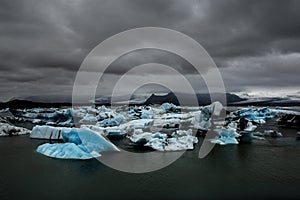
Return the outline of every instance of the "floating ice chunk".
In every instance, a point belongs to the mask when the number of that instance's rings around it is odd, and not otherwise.
[[[240,118],[244,118],[248,120],[259,122],[265,122],[263,121],[259,121],[262,120],[269,119],[275,117],[271,114],[271,110],[268,108],[260,108],[256,109],[248,108],[247,109],[243,109],[239,111],[238,110],[238,115]]]
[[[278,132],[279,131],[269,130],[264,130],[264,134],[263,132],[264,136],[277,137],[282,137],[283,136],[282,133]]]
[[[35,119],[31,122],[34,124],[42,124],[43,122],[43,121],[39,119]]]
[[[68,143],[60,144],[62,143],[51,144],[48,143],[41,145],[37,148],[37,152],[49,157],[63,159],[83,159],[81,160],[90,159],[95,157],[99,157],[102,156],[98,153],[91,154],[91,153],[86,152],[85,148],[79,145],[77,145],[73,143]]]
[[[33,128],[31,133],[30,136],[31,138],[40,139],[47,139],[58,140],[62,140],[62,130],[65,129],[66,131],[71,128],[54,127],[50,126],[38,126],[38,125]]]
[[[136,144],[144,146],[147,146],[159,151],[176,151],[192,149],[194,148],[194,144],[198,142],[198,140],[196,137],[192,136],[192,132],[191,130],[185,131],[181,131],[175,132],[172,134],[172,138],[168,138],[167,134],[162,133],[158,132],[155,133],[143,132],[140,129],[135,131],[133,135],[129,137],[130,140]]]
[[[140,143],[141,141],[145,141],[146,143],[152,139],[153,138],[155,137],[153,136],[154,134],[147,132],[144,133],[134,134],[128,138],[133,142],[136,143]]]
[[[198,139],[196,137],[189,135],[185,135],[187,136],[183,136],[175,138],[171,138],[167,139],[167,145],[165,147],[165,151],[175,151],[186,150],[190,150],[194,149],[194,144],[198,143]]]
[[[177,115],[169,114],[168,115],[164,115],[160,117],[154,119],[154,126],[161,126],[165,128],[179,128],[181,121],[181,120]]]
[[[228,128],[235,129],[236,130],[238,126],[239,125],[235,122],[230,122],[227,126]]]
[[[141,119],[150,119],[151,117],[152,116],[148,113],[145,113],[145,112],[141,114]]]
[[[97,125],[104,127],[111,126],[109,127],[115,126],[119,126],[121,124],[126,122],[126,120],[124,116],[120,114],[117,115],[113,118],[105,119],[97,123]]]
[[[66,143],[73,143],[77,145],[83,144],[82,143],[82,141],[78,133],[78,129],[74,128],[65,128],[67,129],[62,129],[61,133],[63,141]]]
[[[9,112],[9,108],[4,108],[6,109],[2,109],[1,108],[0,113],[4,113]]]
[[[277,108],[275,109],[270,109],[271,112],[277,114],[281,114],[294,115],[298,115],[299,117],[300,113],[299,111],[290,110],[286,108]]]
[[[79,123],[82,123],[80,124],[85,123],[90,123],[97,122],[98,121],[96,116],[95,116],[92,114],[86,114],[80,121],[79,119]]]
[[[56,158],[73,159],[88,159],[100,156],[100,152],[105,151],[119,151],[119,149],[113,144],[101,135],[96,132],[86,128],[78,128],[80,129],[75,128],[69,129],[71,128],[63,128],[62,131],[62,138],[67,143],[61,144],[48,144],[40,145],[37,149],[38,152],[47,156]]]
[[[136,145],[147,146],[151,147],[155,149],[154,147],[157,147],[158,149],[159,144],[156,143],[159,142],[155,140],[158,139],[159,139],[160,143],[164,143],[162,142],[165,141],[167,137],[167,134],[157,132],[155,133],[144,132],[140,129],[135,129],[133,135],[128,137],[131,141],[132,142],[136,144]],[[146,145],[147,144],[149,145]]]
[[[211,127],[211,116],[213,115],[218,116],[220,115],[222,110],[223,110],[223,105],[219,102],[213,102],[212,104],[204,107],[202,107],[200,112],[195,112],[194,116],[192,120],[192,125],[193,123],[194,128],[201,130],[206,131]]]
[[[16,113],[16,116],[21,117],[28,121],[33,121],[38,122],[35,120],[40,120],[39,123],[47,124],[50,125],[69,126],[74,126],[73,113],[74,112],[70,109],[64,109],[60,110],[56,109],[25,109]]]
[[[127,126],[121,126],[123,125],[116,127],[105,127],[107,128],[97,126],[89,125],[81,125],[82,129],[83,128],[85,127],[97,132],[97,133],[101,134],[110,138],[122,138],[126,136],[127,132]]]
[[[166,142],[165,138],[152,138],[145,144],[143,145],[146,146],[147,146],[159,151],[164,151],[165,149]]]
[[[119,149],[112,143],[101,135],[94,131],[87,128],[81,128],[77,129],[72,129],[72,131],[68,134],[70,138],[70,133],[76,135],[76,131],[77,132],[79,139],[80,137],[81,143],[88,151],[89,152],[93,152],[93,151],[97,152],[106,151],[119,151]],[[73,132],[72,133],[73,130],[77,130]]]
[[[110,126],[110,127],[114,126],[118,126],[118,122],[114,119],[106,119],[102,120],[102,121],[97,123],[97,125],[102,126],[100,127],[105,127]]]
[[[136,106],[132,107],[131,108],[128,112],[128,113],[132,120],[133,119],[148,119],[152,118],[153,112],[151,107],[145,106],[147,107],[141,106],[138,107]]]
[[[154,122],[154,120],[152,119],[137,119],[139,120],[134,120],[130,121],[127,123],[126,123],[127,125],[133,127],[131,128],[139,129],[143,129],[153,126]]]
[[[180,106],[177,106],[171,103],[163,103],[161,106],[162,109],[166,112],[178,112],[182,109],[181,108]]]
[[[12,136],[21,135],[30,134],[31,131],[25,128],[15,126],[8,123],[4,123],[0,122],[0,136]]]
[[[211,125],[211,122],[210,117],[204,112],[202,111],[200,112],[193,117],[192,121],[191,121],[194,127],[195,128],[201,130],[207,130],[209,129]]]
[[[73,118],[71,118],[63,122],[58,122],[57,125],[64,127],[70,127],[74,126],[74,122]]]
[[[252,122],[248,122],[247,125],[247,127],[243,130],[247,131],[251,131],[250,132],[254,131],[257,127],[258,126],[253,125]]]
[[[219,138],[215,139],[212,139],[211,142],[214,143],[222,145],[231,144],[238,144],[238,142],[236,138],[236,137],[240,136],[236,131],[235,129],[229,128],[222,128],[222,129],[219,134]]]
[[[223,106],[219,101],[215,101],[217,102],[213,102],[210,106],[210,112],[214,115],[219,116],[224,107]]]

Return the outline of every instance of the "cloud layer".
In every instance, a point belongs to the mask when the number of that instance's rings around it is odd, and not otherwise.
[[[222,1],[214,0],[192,0],[188,1],[176,0],[77,0],[55,0],[51,1],[43,0],[2,0],[0,8],[0,100],[7,100],[13,97],[22,97],[36,95],[71,95],[73,82],[81,63],[88,53],[98,44],[110,36],[132,28],[153,26],[174,29],[190,36],[204,46],[220,68],[227,90],[231,92],[262,90],[266,88],[274,88],[298,91],[300,83],[298,76],[300,71],[300,1],[294,0],[280,0],[275,2],[271,0],[226,0]],[[154,51],[141,51],[132,53],[121,58],[115,62],[105,80],[104,84],[111,85],[113,77],[117,78],[124,69],[138,63],[142,64],[151,61],[179,67],[189,73],[190,66],[184,61],[170,53]],[[164,74],[154,72],[158,78],[169,78]],[[199,88],[203,86],[199,83]]]

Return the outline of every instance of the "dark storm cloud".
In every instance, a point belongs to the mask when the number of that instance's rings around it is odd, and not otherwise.
[[[275,1],[271,0],[205,0],[201,1],[195,0],[184,1],[180,0],[62,0],[48,1],[44,0],[2,0],[0,8],[0,78],[2,100],[16,96],[26,96],[53,93],[60,94],[71,93],[72,87],[76,72],[86,55],[98,44],[110,36],[132,28],[151,26],[170,28],[187,34],[203,45],[222,70],[227,90],[242,90],[252,86],[266,85],[270,86],[287,87],[299,84],[295,75],[300,73],[298,55],[300,48],[300,1],[284,0]],[[122,73],[126,67],[139,63],[151,61],[164,62],[170,65],[175,65],[186,73],[192,74],[187,63],[177,58],[171,54],[146,51],[131,53],[116,61],[110,69],[111,76]],[[246,79],[248,73],[255,77],[264,74],[268,82]],[[278,79],[283,74],[287,79],[278,84]],[[271,56],[272,52],[276,52],[276,56]],[[256,63],[260,64],[258,68]]]

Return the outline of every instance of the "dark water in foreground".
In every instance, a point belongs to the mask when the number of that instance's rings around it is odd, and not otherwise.
[[[52,159],[39,154],[35,150],[37,146],[46,141],[32,140],[28,136],[8,137],[0,137],[0,199],[74,199],[166,199],[251,199],[261,198],[283,199],[300,199],[300,140],[296,140],[295,134],[296,130],[282,130],[285,137],[276,139],[268,139],[264,141],[255,141],[251,144],[238,145],[216,146],[207,158],[198,159],[198,152],[200,145],[198,144],[195,150],[186,152],[181,158],[166,168],[155,172],[143,174],[130,174],[117,171],[105,166],[97,160],[81,161]]]

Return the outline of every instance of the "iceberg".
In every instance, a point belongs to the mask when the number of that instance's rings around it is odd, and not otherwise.
[[[35,123],[42,124],[55,125],[62,126],[66,126],[70,127],[74,126],[73,113],[72,109],[64,109],[60,110],[56,109],[24,109],[24,110],[16,112],[16,116],[22,117],[24,119],[28,121],[32,121]]]
[[[172,134],[172,138],[168,138],[167,140],[167,144],[165,148],[165,151],[171,151],[186,150],[190,150],[194,149],[194,144],[198,143],[198,138],[192,135],[192,130],[190,129],[186,131],[183,130],[179,130],[175,132]]]
[[[60,144],[62,143],[51,144],[48,143],[41,145],[37,148],[37,152],[49,157],[63,159],[80,159],[82,160],[91,159],[95,157],[99,157],[102,155],[98,154],[95,154],[93,155],[85,151],[84,147],[81,145],[77,145],[73,143],[68,143]]]
[[[264,130],[263,136],[264,134],[264,136],[275,137],[282,137],[283,136],[282,133],[279,132],[274,130]]]
[[[180,112],[181,108],[180,106],[177,106],[171,103],[163,103],[161,106],[162,109],[166,112]]]
[[[43,139],[58,140],[62,140],[62,130],[65,129],[65,130],[69,128],[54,127],[50,126],[42,126],[36,125],[38,126],[34,126],[30,134],[30,138],[39,139]]]
[[[271,113],[271,110],[268,108],[259,108],[255,109],[249,108],[247,109],[243,109],[239,111],[238,110],[238,114],[239,118],[244,118],[248,120],[253,121],[260,123],[264,123],[265,121],[263,120],[268,119],[270,119],[274,117]]]
[[[0,136],[14,136],[21,135],[30,134],[31,131],[25,128],[15,126],[8,123],[2,122],[0,122]]]
[[[127,131],[129,127],[125,125],[123,126],[121,125],[117,127],[105,127],[107,128],[91,125],[81,125],[81,128],[85,128],[84,127],[92,130],[100,134],[110,138],[116,138],[114,139],[123,138],[126,136],[127,132]]]
[[[220,132],[219,133],[219,138],[216,139],[212,139],[211,142],[214,143],[222,145],[233,144],[238,144],[238,142],[236,138],[240,136],[236,131],[237,130],[229,127],[227,128],[222,128]]]
[[[128,137],[133,143],[143,145],[149,142],[150,140],[154,138],[158,138],[162,139],[163,138],[167,138],[167,134],[159,133],[160,132],[153,133],[147,132],[143,132],[142,129],[135,129],[133,135]]]
[[[128,113],[132,120],[133,119],[151,119],[153,115],[153,111],[152,111],[151,107],[147,106],[138,106],[140,107],[135,106],[131,108],[128,112]]]
[[[243,130],[245,131],[249,131],[250,132],[254,131],[257,127],[257,126],[252,124],[252,122],[248,122],[247,125],[247,127]]]
[[[193,117],[192,122],[192,123],[194,127],[195,128],[199,130],[207,131],[211,126],[211,122],[210,118],[209,113],[205,112],[205,110],[203,110],[199,112]]]
[[[98,121],[97,117],[91,114],[86,114],[80,121],[79,119],[79,123],[83,124],[84,123],[93,123]]]
[[[196,112],[193,119],[192,118],[192,123],[194,127],[195,128],[202,131],[206,131],[210,128],[212,123],[211,121],[211,117],[212,115],[216,116],[220,116],[221,113],[224,108],[222,104],[221,103],[217,101],[218,102],[213,102],[213,103],[207,106],[202,107],[199,112]]]
[[[60,129],[62,138],[65,143],[63,144],[45,144],[41,145],[37,148],[37,152],[38,152],[49,157],[55,158],[68,159],[89,159],[101,156],[100,152],[107,151],[119,151],[119,149],[102,135],[98,133],[87,128],[83,127],[84,128],[64,128]]]
[[[81,128],[77,129],[71,129],[73,130],[77,130],[72,133],[76,135],[76,131],[82,143],[81,144],[90,152],[112,151],[119,151],[119,150],[116,146],[103,136],[94,131],[87,128]]]
[[[162,133],[158,132],[154,133],[144,132],[140,129],[136,129],[133,135],[128,138],[136,145],[150,147],[155,150],[160,151],[179,151],[183,150],[194,149],[194,144],[198,143],[198,141],[197,137],[193,136],[192,135],[192,130],[185,131],[181,131],[173,132],[172,136],[170,139],[167,134]]]
[[[126,124],[126,125],[136,129],[143,129],[148,128],[152,126],[153,126],[154,122],[154,120],[152,119],[137,119],[139,120],[134,120],[130,121],[127,123]]]
[[[117,114],[119,115],[115,115],[114,118],[111,118],[105,119],[97,123],[97,125],[104,127],[120,126],[119,125],[121,124],[126,122],[126,121],[125,117],[121,114]]]
[[[160,126],[164,128],[179,128],[181,121],[180,117],[178,115],[172,114],[168,114],[166,115],[162,115],[161,117],[155,118],[154,119],[154,124],[152,125],[156,126]]]

